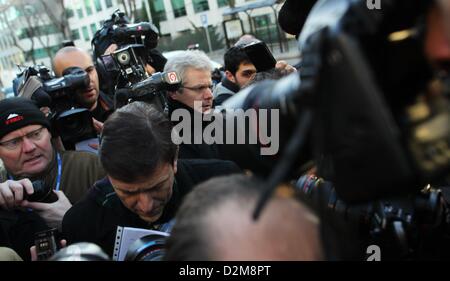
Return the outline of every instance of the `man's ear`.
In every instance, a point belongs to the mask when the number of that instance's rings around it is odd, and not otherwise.
[[[226,70],[225,73],[226,78],[230,81],[234,83],[236,83],[236,80],[234,76],[230,71]]]

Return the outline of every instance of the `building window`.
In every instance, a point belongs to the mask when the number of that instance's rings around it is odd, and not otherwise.
[[[112,0],[105,0],[106,7],[109,8],[113,6]]]
[[[80,19],[83,18],[84,14],[83,16],[83,10],[81,7],[77,9],[78,18]]]
[[[85,41],[89,41],[90,40],[89,35],[88,28],[85,26],[83,26],[82,29],[83,38]]]
[[[227,0],[217,0],[217,3],[219,8],[222,7],[229,5],[229,1]]]
[[[68,8],[66,8],[67,19],[68,18],[70,18],[74,17],[74,11],[72,9]]]
[[[150,8],[153,21],[156,22],[164,21],[168,18],[166,18],[166,13],[163,0],[153,0],[155,1],[150,1]]]
[[[78,29],[74,29],[76,30],[71,30],[71,32],[73,40],[79,40],[80,38],[80,33]]]
[[[197,13],[209,10],[208,0],[192,0],[193,4],[195,13]]]
[[[49,56],[48,51],[49,51],[51,56],[57,52],[59,50],[60,46],[58,45],[59,46],[54,46],[47,48],[49,49],[43,48],[35,49],[32,54],[32,52],[30,51],[26,52],[27,54],[27,56],[29,56],[33,55],[35,59],[41,59],[48,58]],[[11,57],[10,62],[13,65],[12,59]]]
[[[90,25],[90,27],[92,34],[95,34],[97,30],[97,27],[95,23],[94,23]]]
[[[86,11],[86,14],[89,15],[87,16],[92,15],[92,9],[90,0],[84,0],[85,7]]]
[[[102,9],[101,1],[99,0],[94,0],[94,5],[97,12],[100,12]]]
[[[175,18],[176,17],[181,17],[186,15],[186,12],[184,0],[171,0],[171,2]]]

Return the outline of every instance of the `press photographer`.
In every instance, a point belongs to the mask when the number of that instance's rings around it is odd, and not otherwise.
[[[88,74],[89,78],[89,83],[87,87],[78,89],[73,93],[75,97],[75,101],[78,105],[80,107],[88,109],[92,114],[92,116],[95,120],[103,123],[112,112],[112,100],[106,95],[100,91],[98,75],[95,67],[90,55],[84,50],[74,47],[64,47],[58,51],[53,59],[53,68],[56,76],[61,77],[68,72],[72,71],[74,67],[80,68]]]
[[[54,148],[51,142],[51,133],[50,122],[31,100],[23,98],[13,98],[0,101],[0,157],[5,166],[7,174],[0,175],[0,211],[2,219],[0,223],[0,244],[12,248],[21,255],[23,259],[29,260],[29,247],[34,244],[34,233],[49,227],[59,228],[64,214],[71,206],[83,197],[88,188],[97,180],[105,175],[96,155],[84,152],[68,151],[59,151]]]
[[[91,80],[87,72],[78,67],[69,67],[63,72],[61,77],[54,77],[49,69],[43,66],[33,66],[25,69],[18,77],[15,81],[18,91],[18,96],[27,98],[33,100],[47,116],[50,120],[52,124],[52,133],[55,144],[58,143],[60,149],[73,150],[91,150],[93,148],[83,147],[83,144],[87,142],[94,143],[98,142],[96,133],[101,131],[102,123],[94,119],[89,108],[84,108],[85,103],[82,94],[91,86]]]
[[[447,201],[444,196],[449,177],[450,167],[449,153],[450,133],[448,96],[438,91],[431,94],[427,87],[434,80],[444,86],[448,78],[440,69],[434,69],[428,46],[437,46],[429,41],[435,39],[439,10],[432,1],[381,1],[382,10],[367,9],[366,1],[325,1],[317,3],[311,11],[298,39],[303,59],[299,75],[293,75],[278,82],[267,82],[248,88],[226,102],[224,107],[241,108],[279,108],[284,131],[290,136],[285,143],[281,158],[268,180],[264,193],[255,211],[255,217],[259,216],[274,187],[279,183],[293,178],[305,161],[298,161],[312,151],[318,175],[331,182],[334,192],[326,192],[319,187],[311,190],[321,194],[317,200],[318,210],[323,215],[331,205],[335,213],[344,214],[343,219],[352,216],[346,210],[361,203],[365,210],[378,206],[369,221],[381,223],[376,227],[372,224],[366,225],[366,231],[359,233],[361,239],[382,237],[381,252],[387,246],[397,250],[384,257],[413,259],[445,257],[445,249],[449,245],[448,236]],[[448,50],[448,39],[443,32],[437,36],[443,39],[434,42],[446,42]],[[368,245],[364,245],[359,251],[364,254]],[[296,11],[291,11],[289,17],[297,16]],[[423,189],[430,184],[434,188]],[[438,63],[440,68],[446,64]]]

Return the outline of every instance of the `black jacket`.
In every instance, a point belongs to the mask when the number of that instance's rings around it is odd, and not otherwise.
[[[80,242],[91,242],[100,246],[108,255],[112,256],[117,226],[122,226],[152,229],[158,229],[159,225],[169,222],[174,216],[184,197],[195,185],[215,176],[225,175],[235,173],[239,173],[240,169],[233,163],[229,161],[209,160],[184,160],[180,159],[178,162],[178,168],[173,189],[173,193],[170,200],[167,204],[160,219],[151,225],[143,220],[137,215],[125,207],[115,193],[111,184],[106,178],[96,183],[85,198],[71,208],[65,215],[63,219],[62,226],[63,235],[67,240],[68,244]]]
[[[91,112],[93,117],[97,120],[101,122],[105,122],[109,116],[113,113],[113,102],[110,97],[101,91],[100,90],[98,100],[97,107]]]
[[[236,84],[224,77],[221,82],[216,87],[213,93],[214,97],[214,106],[218,106],[223,104],[227,99],[231,97],[235,94],[240,91],[240,87]]]
[[[175,100],[169,99],[169,115],[171,116],[174,110],[179,109],[184,109],[189,111],[191,115],[191,129],[192,135],[191,144],[179,144],[179,159],[219,159],[233,161],[242,169],[248,169],[258,175],[264,176],[269,174],[275,161],[272,157],[260,156],[260,149],[258,145],[230,144],[208,144],[204,143],[200,144],[194,144],[194,110],[191,108]],[[210,121],[202,121],[202,126],[203,130],[212,122]],[[226,135],[225,126],[224,125],[223,134]],[[176,126],[177,122],[172,121],[173,125]],[[235,141],[236,139],[236,132],[235,133]]]
[[[221,159],[219,151],[218,145],[214,144],[208,144],[204,143],[198,144],[194,144],[194,110],[191,108],[175,100],[169,99],[169,116],[171,116],[173,112],[178,109],[183,109],[188,111],[191,115],[191,129],[192,135],[191,144],[185,144],[183,143],[179,145],[179,155],[178,155],[180,159]],[[203,130],[208,126],[210,122],[206,121],[202,121],[202,126]],[[179,122],[173,122],[174,126]]]

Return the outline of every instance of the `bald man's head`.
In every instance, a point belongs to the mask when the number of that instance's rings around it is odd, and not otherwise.
[[[72,67],[78,67],[84,70],[88,73],[90,79],[90,83],[88,89],[81,90],[76,93],[77,99],[80,105],[90,110],[92,110],[96,108],[98,98],[99,94],[99,82],[98,75],[91,57],[87,52],[79,48],[70,46],[62,48],[58,51],[53,59],[53,69],[57,77],[62,76],[62,74],[67,68]]]
[[[283,198],[275,197],[271,199],[257,221],[252,220],[252,214],[260,194],[261,183],[251,178],[241,175],[237,175],[213,179],[198,186],[187,196],[177,214],[176,222],[167,246],[167,260],[174,260],[319,260],[323,259],[319,222],[316,216],[298,201],[292,198]]]
[[[322,254],[319,229],[319,221],[312,213],[297,201],[291,198],[274,198],[267,205],[258,221],[254,221],[251,216],[256,206],[256,200],[229,200],[221,204],[207,215],[209,236],[213,237],[211,248],[214,260],[298,260],[309,261],[322,259]]]

